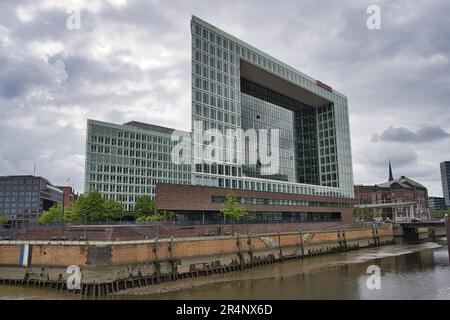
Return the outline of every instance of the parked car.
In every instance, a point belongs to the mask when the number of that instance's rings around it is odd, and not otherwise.
[[[410,222],[417,223],[421,222],[420,219],[414,218],[410,220],[412,221]]]

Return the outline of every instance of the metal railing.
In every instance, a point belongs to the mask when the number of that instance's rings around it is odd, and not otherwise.
[[[359,222],[348,224],[330,221],[266,221],[266,223],[257,222],[246,220],[235,223],[211,221],[176,221],[154,222],[137,222],[125,221],[110,223],[106,221],[92,223],[85,225],[75,225],[67,223],[56,223],[43,225],[39,224],[31,224],[26,227],[18,229],[0,229],[0,240],[32,240],[36,239],[57,240],[111,240],[115,241],[159,238],[182,237],[195,237],[232,235],[237,232],[244,234],[260,234],[294,232],[309,232],[332,231],[368,228],[384,223]],[[205,228],[196,228],[203,225]]]
[[[157,225],[162,226],[187,226],[210,225],[228,225],[235,224],[233,225],[252,224],[288,224],[311,223],[332,223],[339,224],[340,220],[336,220],[290,219],[281,220],[263,219],[233,219],[227,218],[226,220],[222,219],[212,220],[177,220],[155,221],[88,221],[80,224],[67,222],[55,222],[42,224],[37,222],[28,222],[18,227],[13,227],[17,229],[30,228],[63,227],[73,227],[96,226],[153,226]]]

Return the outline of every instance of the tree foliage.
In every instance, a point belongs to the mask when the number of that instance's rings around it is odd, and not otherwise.
[[[173,212],[167,211],[161,211],[163,212],[158,212],[151,215],[142,215],[137,217],[136,220],[138,222],[147,222],[166,221],[171,221],[175,219],[175,215]]]
[[[61,221],[63,217],[62,207],[61,204],[56,203],[51,207],[50,206],[49,210],[44,212],[40,218],[40,222],[43,223],[49,223],[57,221]]]
[[[432,218],[439,219],[444,218],[446,214],[449,216],[450,216],[450,209],[445,209],[447,210],[430,210],[430,217]]]
[[[119,201],[109,198],[111,199],[106,200],[105,204],[106,212],[106,216],[108,220],[114,220],[119,219],[122,217],[123,213],[123,205]]]
[[[226,196],[223,208],[220,210],[222,214],[226,217],[229,217],[234,219],[238,219],[247,215],[247,213],[246,209],[242,206],[241,206],[237,200],[235,193],[231,192]]]
[[[371,221],[375,218],[380,216],[380,214],[379,212],[375,210],[371,210],[366,208],[356,207],[356,205],[353,209],[353,216],[358,219],[362,221]]]
[[[142,217],[145,217],[152,216],[156,215],[156,206],[154,201],[150,196],[146,195],[142,195],[137,198],[134,206],[134,210],[137,217],[142,219]],[[145,220],[143,221],[147,221],[149,220]]]
[[[108,221],[120,219],[123,213],[123,207],[121,203],[113,199],[109,199],[105,200],[99,191],[90,191],[87,195],[81,196],[70,206],[64,209],[64,221],[76,224],[94,221]],[[44,212],[40,219],[40,223],[49,223],[62,220],[61,219],[62,210],[61,205],[55,205],[46,212]]]
[[[1,225],[7,222],[8,220],[5,216],[1,215],[0,216],[0,225]]]

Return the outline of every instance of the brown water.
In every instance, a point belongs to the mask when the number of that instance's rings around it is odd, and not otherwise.
[[[336,255],[311,258],[247,270],[243,272],[232,273],[216,276],[185,280],[158,286],[164,288],[178,289],[184,286],[191,286],[196,283],[209,284],[178,291],[150,295],[145,293],[149,290],[142,288],[135,289],[125,294],[110,297],[106,299],[446,299],[450,300],[450,268],[447,247],[434,243],[398,245],[354,251]],[[33,288],[21,286],[0,286],[0,299],[81,299],[76,294],[60,293],[50,289]],[[381,289],[368,289],[366,283],[370,275],[366,272],[369,265],[378,265],[381,271]]]

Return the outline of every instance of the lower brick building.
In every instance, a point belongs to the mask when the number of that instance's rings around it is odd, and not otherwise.
[[[327,196],[293,194],[274,192],[245,190],[239,189],[232,190],[224,188],[188,185],[163,184],[157,183],[156,188],[156,206],[158,210],[174,212],[177,216],[177,220],[197,221],[203,223],[216,223],[223,220],[223,215],[220,211],[227,195],[232,192],[236,195],[237,199],[246,209],[248,213],[246,219],[252,223],[266,222],[332,222],[351,223],[355,221],[352,214],[353,206],[355,202],[354,198],[331,197]]]
[[[424,219],[428,219],[428,195],[427,188],[415,181],[405,176],[395,179],[393,177],[391,168],[390,167],[389,181],[374,185],[355,185],[354,190],[357,204],[362,205],[388,204],[386,207],[374,208],[370,210],[377,210],[383,219],[401,220],[410,218],[412,214],[408,211],[413,207],[413,216],[417,218]],[[403,207],[387,207],[392,203],[414,203],[411,205],[406,205]]]

